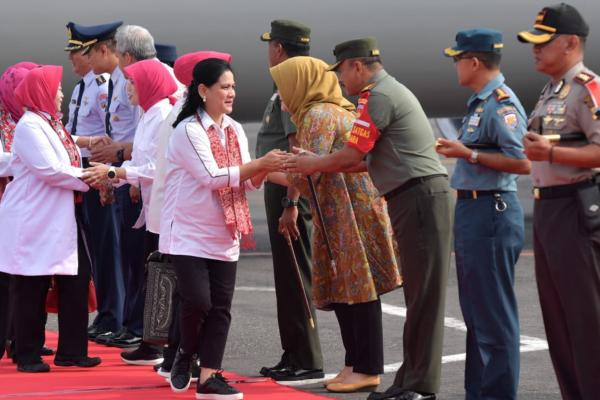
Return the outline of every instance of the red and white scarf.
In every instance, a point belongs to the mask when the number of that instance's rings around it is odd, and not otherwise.
[[[218,189],[219,200],[224,213],[226,226],[228,227],[234,237],[241,234],[241,249],[250,249],[255,247],[255,242],[253,238],[253,228],[251,220],[248,202],[245,194],[245,190],[241,186],[237,188],[229,187]],[[230,125],[225,128],[225,146],[223,146],[220,139],[217,131],[213,124],[205,130],[201,120],[200,115],[196,112],[196,119],[206,132],[209,139],[212,153],[215,160],[219,168],[224,168],[243,165],[239,143],[234,128]]]

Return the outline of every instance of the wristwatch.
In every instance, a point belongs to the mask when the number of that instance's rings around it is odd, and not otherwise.
[[[116,167],[112,166],[108,169],[107,173],[107,177],[110,179],[115,179],[117,174],[116,173]]]
[[[474,149],[471,153],[469,159],[468,157],[468,162],[472,164],[476,164],[478,161],[478,152],[475,150]]]
[[[124,160],[124,149],[122,148],[118,150],[117,149],[116,155],[118,163],[119,162],[123,162]]]
[[[296,207],[298,206],[298,200],[294,200],[290,199],[287,197],[283,197],[281,201],[281,204],[283,208],[287,208]]]

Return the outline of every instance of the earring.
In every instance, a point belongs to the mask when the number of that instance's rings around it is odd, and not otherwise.
[[[206,101],[206,96],[201,96],[203,102],[205,103]]]

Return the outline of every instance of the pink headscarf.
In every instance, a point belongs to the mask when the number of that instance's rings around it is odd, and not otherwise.
[[[177,89],[177,84],[169,72],[160,61],[153,59],[148,59],[131,64],[124,69],[125,74],[132,82],[137,92],[140,106],[146,111],[151,107],[162,99],[169,98]]]
[[[210,58],[215,58],[223,60],[231,64],[232,57],[230,54],[213,51],[199,51],[197,52],[184,54],[177,59],[174,64],[174,73],[177,79],[184,85],[189,86],[193,79],[193,70],[197,63]]]
[[[59,111],[56,107],[55,100],[62,77],[63,67],[55,65],[44,65],[30,71],[16,88],[15,93],[16,101],[23,107],[27,107],[28,110],[45,112],[51,115],[52,118],[59,119],[58,115]]]
[[[40,65],[30,62],[20,62],[7,68],[0,78],[0,101],[6,110],[10,115],[13,121],[18,122],[23,113],[22,107],[17,102],[14,95],[14,91],[18,85],[23,79],[29,71],[40,66]]]

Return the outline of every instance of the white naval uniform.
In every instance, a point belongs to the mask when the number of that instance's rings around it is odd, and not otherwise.
[[[228,187],[237,188],[241,185],[246,190],[257,190],[249,179],[240,184],[240,166],[219,168],[211,151],[209,138],[203,127],[215,126],[223,146],[225,142],[225,127],[233,126],[238,140],[243,164],[251,161],[247,138],[241,125],[228,116],[224,117],[222,127],[218,126],[206,112],[201,112],[202,127],[197,121],[195,116],[189,117],[180,122],[171,135],[167,152],[167,170],[165,180],[165,196],[160,225],[159,249],[162,253],[174,255],[184,255],[224,261],[237,261],[240,253],[240,241],[238,237],[233,237],[225,222],[225,217],[219,198],[218,189]]]
[[[47,121],[35,113],[26,111],[16,126],[12,150],[14,157],[12,165],[13,180],[8,186],[0,204],[0,232],[0,242],[2,246],[0,253],[0,272],[18,275],[32,276],[49,275],[76,275],[78,271],[77,230],[75,214],[74,191],[88,191],[88,187],[81,179],[82,169],[71,166],[69,156],[59,137]]]
[[[105,117],[108,94],[108,86],[109,74],[96,75],[90,70],[83,78],[84,87],[77,117],[76,133],[72,132],[75,111],[77,107],[77,101],[79,97],[81,87],[79,83],[74,87],[69,105],[69,118],[65,127],[67,131],[78,136],[96,136],[105,135]],[[82,157],[89,157],[90,153],[88,149],[81,149]]]

